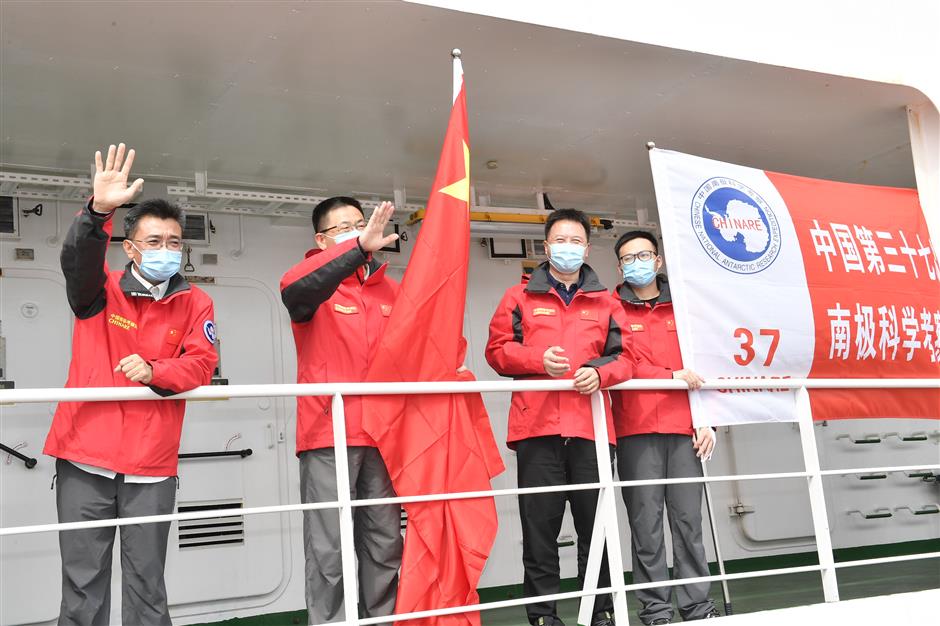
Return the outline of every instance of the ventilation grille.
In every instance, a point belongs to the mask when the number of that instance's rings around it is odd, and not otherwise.
[[[6,196],[0,196],[0,234],[4,234],[17,235],[17,221],[14,206],[14,198]]]
[[[233,516],[231,517],[220,517],[191,520],[181,520],[178,525],[178,534],[179,546],[181,550],[193,548],[244,544],[244,516]],[[178,508],[178,513],[243,508],[243,500],[228,500],[222,501],[179,503]]]
[[[199,244],[209,244],[209,238],[208,217],[205,213],[191,213],[187,212],[185,215],[185,226],[183,230],[183,239],[188,242]]]

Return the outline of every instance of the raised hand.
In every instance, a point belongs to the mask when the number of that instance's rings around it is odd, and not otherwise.
[[[374,252],[389,245],[398,239],[398,234],[384,235],[384,230],[394,212],[395,208],[391,202],[383,201],[372,214],[366,226],[363,230],[359,237],[359,244],[364,251],[369,252]]]
[[[103,164],[101,151],[96,151],[95,156],[96,171],[93,183],[93,209],[100,213],[108,213],[125,203],[129,202],[141,192],[144,182],[142,178],[137,178],[129,188],[127,183],[129,174],[135,158],[135,152],[132,148],[125,156],[125,144],[121,143],[116,147],[112,144],[109,148],[106,160]]]

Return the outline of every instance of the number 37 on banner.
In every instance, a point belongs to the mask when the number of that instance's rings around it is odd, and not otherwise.
[[[763,362],[763,366],[770,366],[772,362],[780,340],[780,330],[764,328],[758,329],[758,338],[756,342],[754,332],[747,328],[739,327],[733,331],[733,336],[740,341],[738,348],[740,352],[733,355],[734,361],[741,366],[748,366],[757,356],[759,350],[763,355],[766,348],[766,352]]]

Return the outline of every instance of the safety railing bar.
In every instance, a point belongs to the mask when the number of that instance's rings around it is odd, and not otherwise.
[[[516,607],[537,602],[555,601],[578,598],[588,596],[640,589],[653,588],[726,580],[732,580],[768,576],[794,574],[820,571],[821,565],[810,565],[768,570],[763,570],[685,579],[612,586],[540,596],[536,596],[453,607],[379,617],[359,619],[358,624],[365,626],[387,622],[408,620],[486,610]]]
[[[424,382],[271,384],[212,386],[203,386],[177,395],[162,397],[145,387],[48,388],[0,390],[0,404],[75,401],[181,400],[224,400],[235,398],[313,396],[413,395],[526,391],[556,391],[573,390],[573,380],[537,380],[532,381],[432,381]],[[701,389],[707,390],[730,389],[796,389],[803,387],[810,389],[853,389],[860,388],[883,389],[940,389],[940,379],[793,379],[772,380],[715,380],[706,382]],[[679,380],[635,379],[608,388],[615,390],[654,390],[687,389],[686,383]]]
[[[902,562],[925,559],[936,558],[940,558],[940,552],[932,552],[930,553],[921,553],[906,555],[901,555],[889,557],[882,557],[869,559],[865,559],[837,562],[833,565],[837,568],[865,566],[897,562]]]
[[[387,504],[405,504],[415,502],[426,502],[559,492],[563,491],[596,490],[606,487],[641,486],[660,484],[671,484],[805,478],[806,472],[789,472],[734,476],[719,476],[623,481],[614,481],[610,483],[582,483],[566,485],[503,489],[445,494],[435,494],[354,500],[350,502],[351,508]],[[281,505],[180,513],[53,524],[0,528],[0,536],[85,529],[173,521],[202,519],[323,509],[338,509],[341,504],[337,501]]]
[[[808,472],[783,472],[777,473],[637,480],[629,481],[613,481],[609,485],[601,482],[541,487],[515,488],[445,494],[437,494],[354,500],[349,503],[352,507],[468,499],[502,496],[525,495],[563,491],[594,490],[606,487],[628,487],[667,484],[706,483],[807,478]],[[338,500],[315,503],[297,504],[181,513],[54,524],[0,528],[0,536],[84,529],[150,523],[262,514],[285,513],[297,511],[339,508]],[[860,473],[875,471],[907,471],[913,468],[940,468],[940,466],[919,465],[888,468],[870,468],[834,470],[823,474]]]
[[[820,474],[824,476],[834,476],[854,474],[877,473],[903,472],[932,469],[940,469],[940,464],[924,464],[922,465],[899,466],[843,469],[822,470]]]

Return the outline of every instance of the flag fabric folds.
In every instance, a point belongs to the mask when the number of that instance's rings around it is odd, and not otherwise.
[[[468,371],[458,372],[467,348],[462,334],[469,254],[469,148],[466,103],[460,59],[455,57],[453,106],[439,164],[425,215],[400,290],[367,378],[371,382],[474,380]],[[367,396],[363,398],[363,427],[375,440],[399,496],[467,491],[490,490],[490,480],[504,469],[480,394],[438,394],[409,396]],[[496,535],[497,519],[494,498],[482,498],[405,504],[407,527],[396,611],[402,613],[478,603],[476,588]],[[434,625],[480,625],[479,612],[418,620]]]

